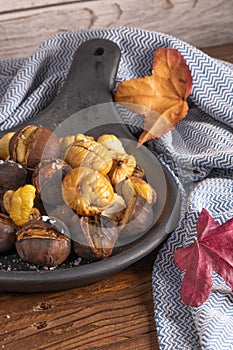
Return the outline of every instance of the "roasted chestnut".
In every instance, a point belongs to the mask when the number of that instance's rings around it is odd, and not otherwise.
[[[136,167],[136,160],[134,156],[133,155],[125,154],[120,154],[114,159],[112,167],[108,175],[110,179],[110,180],[114,187],[120,182],[132,175]]]
[[[115,135],[111,134],[104,134],[100,136],[97,141],[107,148],[111,154],[113,159],[115,159],[121,154],[126,154],[126,152],[124,148],[123,147],[122,143]]]
[[[152,205],[156,202],[157,196],[156,192],[155,191],[150,184],[143,180],[143,179],[136,177],[130,177],[127,181],[132,183],[135,191],[138,195],[146,199],[147,202]]]
[[[16,249],[21,259],[30,263],[37,264],[50,267],[55,266],[64,262],[70,253],[71,247],[71,242],[69,238],[70,233],[66,225],[57,219],[50,217],[42,216],[41,219],[34,219],[26,223],[17,233]]]
[[[60,143],[58,137],[50,130],[42,126],[36,126],[30,125],[22,128],[14,134],[9,143],[9,147],[10,159],[11,159],[23,165],[28,169],[34,169],[39,162],[43,159],[50,158],[59,158],[60,154]]]
[[[64,155],[66,151],[71,144],[76,141],[81,141],[93,140],[94,142],[94,138],[91,136],[79,133],[75,135],[68,135],[59,139],[61,146],[61,154],[63,154]]]
[[[127,204],[128,204],[132,197],[136,194],[144,198],[148,203],[152,205],[156,202],[157,196],[156,192],[155,191],[150,184],[143,180],[143,179],[136,177],[130,177],[126,179],[117,184],[116,188],[116,192],[121,196],[123,197]]]
[[[146,231],[151,225],[153,221],[153,210],[152,206],[156,199],[156,194],[152,187],[147,183],[143,180],[139,178],[129,178],[119,183],[116,188],[118,194],[124,199],[127,206],[121,214],[118,224],[119,229],[121,232],[120,236],[124,235],[128,236],[137,235]]]
[[[0,161],[0,193],[3,193],[10,189],[15,190],[24,184],[26,179],[27,173],[26,171],[21,164],[19,164],[11,160],[7,160],[5,161]]]
[[[62,192],[63,198],[67,205],[68,205],[80,215],[91,216],[99,213],[110,205],[114,197],[114,192],[111,184],[106,177],[97,171],[87,167],[79,167],[71,170],[64,178],[62,184]]]
[[[79,218],[77,215],[73,217],[71,229],[71,235],[73,242],[73,248],[75,252],[78,256],[82,257],[88,260],[95,261],[108,258],[112,253],[112,251],[118,237],[118,229],[110,219],[101,215],[97,215],[90,217],[83,217]]]
[[[151,205],[143,198],[137,195],[130,200],[130,202],[122,214],[121,218],[118,223],[118,228],[120,232],[120,236],[136,236],[143,233],[147,231],[152,224],[153,220],[153,210]]]
[[[64,203],[62,196],[62,190],[61,192],[62,185],[62,181],[64,177],[72,168],[64,161],[60,159],[47,159],[39,163],[35,169],[32,175],[32,184],[36,187],[37,193],[40,193],[41,200],[46,203],[55,207],[56,206]]]
[[[2,253],[11,250],[14,246],[16,239],[17,226],[14,223],[9,217],[3,214],[0,214],[0,253]]]
[[[87,139],[87,140],[76,141],[72,144],[68,148],[65,154],[65,161],[73,168],[80,167],[78,166],[93,168],[91,169],[96,170],[103,175],[106,175],[112,167],[112,157],[108,149],[99,143],[95,141]]]
[[[116,193],[114,193],[114,197],[112,202],[111,205],[101,213],[102,215],[107,217],[111,219],[117,225],[122,216],[122,214],[126,208],[126,206],[127,206],[125,201],[121,196]]]

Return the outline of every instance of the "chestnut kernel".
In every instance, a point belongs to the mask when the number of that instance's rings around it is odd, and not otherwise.
[[[91,216],[96,214],[100,214],[102,210],[106,209],[111,203],[114,197],[114,192],[111,184],[106,177],[97,171],[87,167],[78,167],[71,170],[64,178],[62,185],[62,193],[64,201],[75,211],[80,215]]]
[[[65,160],[72,168],[81,167],[89,167],[99,172],[103,175],[106,175],[110,170],[112,166],[112,162],[113,162],[111,154],[106,147],[99,143],[95,141],[87,139],[89,140],[84,140],[76,141],[69,146],[65,154]]]

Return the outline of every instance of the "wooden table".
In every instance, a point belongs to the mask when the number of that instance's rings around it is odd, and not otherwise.
[[[9,350],[65,350],[98,350],[116,350],[142,350],[159,349],[153,312],[153,307],[151,283],[151,276],[153,264],[156,256],[156,250],[145,258],[118,274],[91,285],[62,292],[38,294],[0,294],[0,318],[1,322],[0,335],[0,349]],[[210,55],[233,62],[233,44],[203,49]]]

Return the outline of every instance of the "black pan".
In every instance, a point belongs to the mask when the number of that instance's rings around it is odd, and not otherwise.
[[[137,238],[123,243],[116,247],[111,257],[102,261],[87,263],[83,259],[79,265],[79,259],[71,255],[65,263],[53,269],[37,268],[21,261],[15,252],[0,256],[0,292],[39,292],[63,290],[89,284],[116,273],[144,257],[157,247],[177,226],[180,215],[180,194],[172,176],[160,163],[155,156],[145,147],[136,148],[136,139],[123,122],[113,100],[112,91],[115,85],[115,79],[120,59],[120,49],[114,42],[102,39],[94,39],[86,42],[79,47],[74,55],[72,64],[66,81],[61,91],[49,106],[31,121],[26,122],[13,130],[28,124],[41,125],[53,130],[59,137],[75,133],[87,133],[97,137],[101,134],[108,133],[113,133],[121,139],[128,152],[135,154],[138,163],[145,171],[147,178],[157,193],[157,201],[154,207],[154,219],[153,224],[147,232]]]

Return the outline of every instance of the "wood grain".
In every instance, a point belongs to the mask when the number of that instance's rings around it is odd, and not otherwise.
[[[120,26],[129,26],[168,33],[199,47],[210,46],[229,43],[232,41],[232,29],[233,25],[232,6],[232,2],[228,0],[213,0],[209,1],[191,0],[115,0],[64,1],[46,0],[33,1],[27,0],[14,0],[10,1],[2,1],[0,12],[0,58],[15,57],[29,55],[45,40],[50,36],[63,31],[74,30],[82,28],[87,29],[104,27],[109,28]]]
[[[229,62],[233,62],[233,48],[232,44],[227,44],[225,45],[217,46],[206,48],[203,49],[204,52],[213,57],[224,60]]]
[[[151,275],[153,262],[155,258],[155,252],[123,272],[92,285],[58,293],[50,293],[27,295],[14,294],[8,295],[0,295],[0,317],[1,321],[0,340],[0,349],[4,345],[6,349],[13,350],[19,349],[28,350],[36,349],[50,350],[67,349],[71,350],[114,349],[153,349],[158,350],[154,320],[151,285]]]
[[[2,13],[18,11],[28,10],[28,9],[45,7],[52,6],[58,6],[64,4],[65,4],[69,5],[70,3],[77,2],[81,2],[86,1],[84,2],[91,1],[96,1],[94,0],[86,0],[88,1],[82,0],[73,0],[75,1],[69,0],[41,0],[37,1],[27,0],[13,0],[9,1],[5,1],[1,3],[1,8],[0,13]]]

